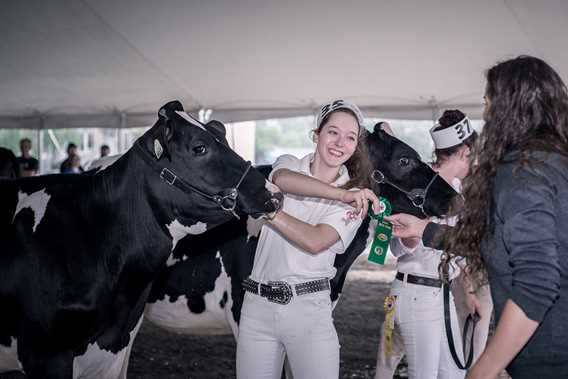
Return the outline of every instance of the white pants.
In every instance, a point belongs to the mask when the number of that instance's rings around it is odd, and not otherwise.
[[[394,328],[392,332],[391,354],[385,354],[385,343],[384,339],[385,325],[383,327],[378,355],[376,378],[392,378],[393,371],[403,354],[407,355],[409,379],[463,379],[467,371],[458,368],[454,362],[449,349],[444,325],[443,292],[440,288],[411,284],[395,280],[392,285],[390,294],[396,296],[394,319]],[[459,358],[463,363],[462,342],[459,325],[452,294],[450,292],[450,306],[453,336],[456,350]]]
[[[375,379],[393,379],[396,368],[404,355],[404,346],[399,328],[396,327],[392,334],[391,350],[391,354],[386,354],[384,330],[384,324],[381,330],[380,343],[377,358]],[[473,343],[474,349],[473,363],[475,363],[485,348],[487,342],[493,307],[489,286],[485,285],[478,290],[477,296],[480,302],[481,307],[480,311],[480,319],[476,326]],[[466,317],[468,316],[469,310],[465,303],[465,297],[461,285],[456,282],[459,278],[454,280],[455,286],[452,286],[452,290],[455,295],[453,299],[456,307],[459,321],[459,330],[463,330]],[[453,323],[451,328],[456,328]]]
[[[280,379],[285,355],[288,359],[294,379],[331,379],[339,377],[339,344],[331,313],[330,291],[321,291],[316,293],[293,297],[289,304],[283,305],[270,302],[265,298],[247,292],[242,307],[237,344],[237,379]]]

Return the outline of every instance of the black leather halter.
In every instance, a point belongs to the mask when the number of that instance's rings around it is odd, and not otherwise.
[[[209,193],[189,183],[177,175],[170,169],[159,164],[143,146],[141,142],[137,141],[134,146],[138,150],[145,161],[159,172],[160,178],[169,185],[173,186],[186,193],[194,192],[214,202],[220,206],[222,210],[230,213],[238,219],[240,219],[235,211],[238,199],[238,189],[249,172],[251,167],[251,162],[247,160],[245,170],[234,187],[226,188],[214,194]]]
[[[427,185],[424,189],[420,188],[416,188],[409,191],[405,190],[388,180],[384,174],[380,170],[374,169],[371,175],[372,180],[379,184],[387,184],[401,192],[405,194],[409,200],[410,200],[414,207],[419,208],[426,217],[430,217],[424,210],[424,206],[427,194],[432,184],[439,175],[440,174],[436,173],[435,174]]]

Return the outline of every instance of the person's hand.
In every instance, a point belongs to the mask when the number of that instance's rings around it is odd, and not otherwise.
[[[393,236],[401,238],[422,238],[423,233],[425,228],[429,221],[428,219],[420,219],[414,216],[408,214],[404,214],[396,214],[389,216],[385,216],[384,220],[392,223],[393,227]]]
[[[367,214],[369,201],[371,201],[373,209],[376,213],[380,209],[380,205],[378,197],[374,193],[373,191],[367,188],[365,188],[358,190],[347,190],[343,191],[340,200],[345,203],[350,205],[356,209],[357,214],[360,214],[363,219]]]

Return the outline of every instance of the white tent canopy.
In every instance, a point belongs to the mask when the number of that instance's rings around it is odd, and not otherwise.
[[[333,98],[348,98],[361,106],[367,115],[387,118],[432,119],[441,108],[458,107],[476,118],[480,115],[484,81],[483,71],[497,61],[521,54],[536,55],[548,61],[566,79],[568,75],[568,50],[564,41],[568,33],[568,2],[564,0],[363,0],[359,1],[319,0],[211,0],[207,1],[165,0],[9,0],[2,4],[0,31],[0,128],[125,127],[151,125],[161,104],[173,99],[180,99],[187,110],[212,109],[212,117],[224,121],[237,121],[311,114],[322,103]]]

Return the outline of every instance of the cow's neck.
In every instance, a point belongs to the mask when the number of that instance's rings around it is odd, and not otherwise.
[[[117,194],[109,202],[113,208],[126,210],[119,216],[120,220],[115,219],[110,222],[127,224],[127,238],[136,240],[141,246],[145,246],[145,251],[153,250],[152,260],[164,261],[156,264],[161,267],[170,253],[174,242],[180,234],[201,232],[206,228],[199,215],[206,215],[212,224],[218,224],[225,220],[211,220],[211,212],[203,209],[204,200],[200,195],[192,193],[184,193],[177,188],[169,185],[161,178],[157,168],[153,167],[140,157],[140,153],[135,150],[131,149],[113,165],[100,173],[102,186],[116,190]],[[186,209],[192,209],[193,217],[186,214],[180,215],[182,207]],[[134,209],[138,214],[133,214]]]

